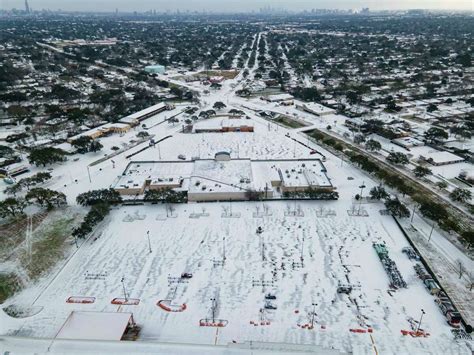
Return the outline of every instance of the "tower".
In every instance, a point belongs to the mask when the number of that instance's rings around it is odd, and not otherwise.
[[[25,0],[25,11],[27,14],[30,13],[30,8],[28,2],[28,0]]]

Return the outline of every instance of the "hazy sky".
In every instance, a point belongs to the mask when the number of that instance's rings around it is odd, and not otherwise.
[[[114,11],[116,7],[121,11],[140,11],[154,9],[158,11],[171,10],[203,10],[224,11],[228,12],[257,10],[262,7],[268,6],[296,10],[294,11],[315,8],[359,9],[363,7],[368,7],[372,9],[408,9],[412,8],[435,9],[446,9],[473,10],[474,0],[393,0],[389,1],[385,0],[176,0],[172,1],[168,0],[28,0],[31,8],[40,9],[46,8],[53,9],[97,11]],[[0,8],[5,9],[17,8],[24,9],[24,0],[0,0]]]

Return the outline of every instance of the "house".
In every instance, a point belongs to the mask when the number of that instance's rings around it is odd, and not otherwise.
[[[363,128],[365,124],[365,121],[359,118],[347,118],[344,123],[347,127],[357,130],[361,131]]]
[[[157,104],[127,116],[119,120],[120,123],[130,124],[128,125],[132,126],[136,126],[142,121],[153,116],[158,114],[166,110],[170,110],[174,109],[174,106],[163,102]]]
[[[456,155],[446,151],[441,151],[433,150],[424,155],[420,155],[420,159],[424,160],[431,164],[435,166],[439,166],[459,163],[464,161],[465,159]]]
[[[284,93],[285,94],[281,94],[271,95],[261,97],[261,99],[266,101],[274,103],[277,102],[290,101],[294,99],[294,98],[292,95]]]
[[[74,136],[68,138],[67,140],[68,144],[73,142],[79,138],[86,136],[92,139],[96,139],[103,136],[114,133],[118,133],[123,134],[127,132],[131,129],[130,125],[123,123],[108,123],[101,126],[92,129]]]
[[[225,78],[222,76],[213,76],[209,78],[209,82],[212,84],[219,84],[223,82]]]
[[[324,106],[323,105],[311,102],[306,103],[298,101],[295,106],[296,106],[296,108],[306,112],[308,112],[317,116],[324,116],[333,114],[336,112],[334,109]]]

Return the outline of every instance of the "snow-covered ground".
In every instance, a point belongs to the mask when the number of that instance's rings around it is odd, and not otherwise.
[[[252,217],[259,203],[232,203],[233,215],[240,213],[240,218],[222,218],[224,203],[178,205],[171,218],[166,218],[165,206],[161,205],[122,207],[114,210],[101,229],[94,234],[66,264],[40,296],[28,289],[16,296],[10,303],[43,307],[39,313],[29,318],[11,319],[2,313],[1,334],[53,338],[72,310],[117,311],[131,311],[142,328],[141,340],[210,344],[225,344],[229,342],[262,341],[320,345],[345,351],[368,353],[373,351],[369,334],[350,334],[349,328],[374,328],[373,336],[378,352],[385,354],[415,353],[419,351],[468,353],[467,349],[455,344],[444,318],[416,275],[412,263],[400,250],[408,244],[390,216],[379,215],[380,204],[363,205],[371,217],[349,217],[347,200],[330,202],[297,202],[305,216],[301,217],[284,216],[288,208],[295,209],[294,203],[272,202],[267,204],[271,215],[260,218]],[[389,294],[387,276],[372,246],[374,241],[385,242],[409,287]],[[400,329],[410,329],[409,317],[418,319],[422,308],[426,313],[421,327],[432,335],[424,339],[403,338]],[[200,327],[199,320],[210,316],[211,298],[218,298],[218,317],[230,321],[226,328]],[[278,310],[265,311],[265,318],[272,323],[267,326],[253,326],[250,321],[259,322],[266,292],[272,292],[277,298],[274,302]],[[175,304],[187,303],[187,309],[181,313],[167,313],[155,305],[161,299],[171,299]],[[128,297],[141,299],[139,306],[115,306],[110,303],[113,298],[123,297],[122,277]],[[355,287],[350,297],[336,293],[338,282],[347,283],[346,275]],[[69,296],[97,297],[95,303],[82,305],[65,303]],[[316,303],[315,330],[302,329],[297,326],[310,322],[312,305]],[[336,211],[336,217],[316,217],[320,207]],[[183,271],[193,273],[193,278],[184,283],[176,281]],[[261,240],[255,232],[258,227],[263,227],[264,258],[262,262]],[[202,212],[202,207],[209,216],[189,219],[189,214]],[[151,254],[146,238],[150,231]],[[135,217],[133,222],[125,222],[126,216]]]

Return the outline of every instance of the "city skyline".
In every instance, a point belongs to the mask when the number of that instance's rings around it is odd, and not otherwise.
[[[182,0],[177,3],[171,3],[164,1],[139,0],[132,3],[122,0],[112,1],[108,0],[99,2],[89,0],[79,1],[38,0],[30,2],[29,7],[34,10],[51,9],[49,10],[82,11],[110,12],[116,10],[124,12],[155,10],[159,12],[172,11],[188,11],[239,12],[252,12],[268,6],[277,9],[300,11],[315,9],[331,9],[346,10],[350,9],[359,10],[367,7],[373,10],[403,10],[407,9],[458,10],[473,11],[472,1],[466,0],[446,0],[442,1],[424,0],[401,0],[396,2],[378,1],[345,0],[331,1],[323,0],[319,1],[301,0],[292,1],[288,0],[256,1],[245,0],[237,1],[229,1],[224,4],[220,1],[210,0],[197,1],[193,0]],[[0,8],[5,10],[14,8],[23,10],[25,5],[24,0],[3,0],[0,4]]]

